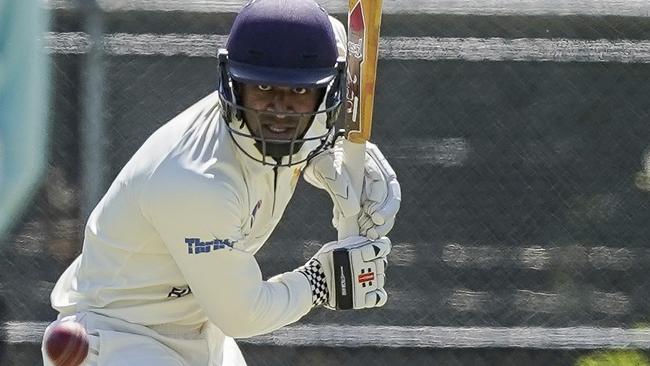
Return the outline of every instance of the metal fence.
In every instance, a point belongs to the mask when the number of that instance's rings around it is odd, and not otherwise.
[[[408,364],[473,365],[648,365],[650,302],[650,195],[644,170],[650,146],[650,7],[646,1],[465,1],[385,0],[373,138],[394,166],[402,185],[404,200],[392,237],[394,244],[387,275],[388,304],[380,310],[353,312],[314,311],[296,324],[268,335],[240,341],[250,365]],[[1,250],[2,336],[0,363],[21,365],[38,363],[38,341],[45,322],[55,317],[46,298],[59,274],[80,250],[81,233],[85,218],[113,178],[149,134],[179,112],[215,88],[217,47],[222,46],[240,2],[148,0],[82,2],[49,0],[54,22],[46,37],[52,58],[53,84],[51,154],[47,178],[26,216]],[[301,182],[280,226],[257,256],[266,277],[297,267],[313,254],[320,243],[336,237],[330,221],[330,204],[325,195]],[[334,15],[343,21],[345,0],[321,2]]]

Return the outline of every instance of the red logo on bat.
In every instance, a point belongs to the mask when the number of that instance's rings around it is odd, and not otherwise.
[[[358,282],[361,283],[362,283],[374,280],[375,277],[374,272],[363,273],[363,271],[358,277]]]

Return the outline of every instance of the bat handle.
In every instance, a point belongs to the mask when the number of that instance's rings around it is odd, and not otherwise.
[[[361,143],[356,143],[346,139],[343,142],[343,159],[344,165],[347,169],[350,176],[351,183],[351,187],[360,199],[362,190],[365,165],[365,142]],[[343,218],[339,221],[338,230],[338,239],[341,240],[351,236],[359,235],[360,231],[358,224],[358,214],[347,218]],[[359,215],[361,212],[361,207],[359,207]],[[361,206],[361,202],[358,203]]]

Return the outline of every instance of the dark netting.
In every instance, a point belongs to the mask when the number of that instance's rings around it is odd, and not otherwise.
[[[391,237],[394,243],[387,274],[388,304],[379,310],[337,312],[319,308],[285,331],[240,342],[250,365],[430,365],[649,365],[650,334],[643,330],[650,320],[650,196],[647,171],[650,159],[650,11],[644,1],[595,1],[573,6],[551,0],[495,5],[403,0],[386,1],[372,137],[395,168],[402,186],[403,205]],[[47,37],[52,61],[51,127],[49,165],[37,195],[0,249],[0,306],[2,327],[1,365],[39,364],[39,330],[57,315],[49,306],[49,294],[58,276],[79,252],[86,215],[128,159],[154,130],[216,87],[216,50],[224,40],[240,2],[161,1],[101,2],[99,7],[78,7],[74,1],[49,1],[53,21]],[[323,242],[335,239],[328,196],[301,181],[282,222],[257,257],[266,278],[303,264]],[[344,19],[345,0],[323,2],[337,18]],[[11,324],[32,329],[33,335],[20,335],[9,328]],[[103,39],[104,47],[92,48],[93,40]]]

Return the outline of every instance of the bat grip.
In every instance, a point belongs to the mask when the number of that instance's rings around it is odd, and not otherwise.
[[[365,165],[365,142],[361,143],[356,143],[346,139],[343,142],[343,161],[351,180],[351,188],[357,195],[360,199],[362,190]],[[361,212],[361,202],[359,202],[359,214],[348,217],[344,217],[339,221],[338,230],[338,239],[341,240],[351,236],[359,235],[358,217]]]

